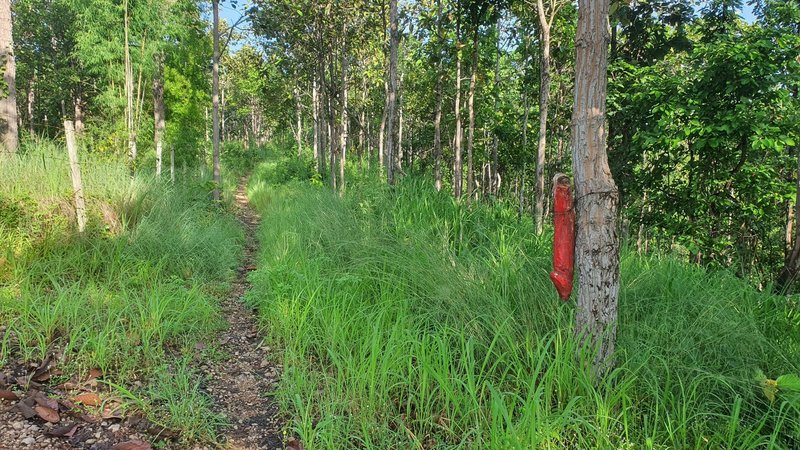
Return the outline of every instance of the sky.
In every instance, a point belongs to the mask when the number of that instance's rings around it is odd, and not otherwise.
[[[240,0],[235,8],[232,7],[229,2],[220,2],[220,16],[221,20],[225,20],[230,25],[237,23],[242,17],[244,12],[248,6],[247,2]],[[246,42],[230,42],[230,49],[234,52],[241,48]],[[240,29],[243,28],[249,30],[249,24],[246,20],[236,28]],[[245,34],[246,37],[245,41],[252,41],[250,31],[246,31]]]
[[[220,3],[220,16],[229,24],[233,24],[240,20],[244,12],[248,6],[249,2],[240,0],[235,8],[231,6],[229,2],[224,1]],[[746,1],[740,13],[743,19],[749,23],[753,23],[755,20],[752,7]],[[245,31],[245,42],[233,42],[229,45],[234,52],[243,46],[246,42],[254,42],[249,31]],[[245,22],[239,26],[249,30],[249,23]]]

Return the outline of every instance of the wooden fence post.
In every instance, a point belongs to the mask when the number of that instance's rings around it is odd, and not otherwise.
[[[78,229],[80,233],[84,232],[86,224],[86,215],[85,204],[82,185],[80,167],[78,159],[78,155],[73,122],[65,119],[64,124],[67,147],[69,160],[71,177],[74,190],[76,213],[78,225]]]

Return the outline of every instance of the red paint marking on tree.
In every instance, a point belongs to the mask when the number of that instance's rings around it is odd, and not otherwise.
[[[565,174],[556,174],[553,181],[554,187],[554,205],[553,209],[554,215],[553,269],[550,273],[550,277],[560,297],[564,301],[569,300],[573,287],[575,238],[575,213],[570,180]]]

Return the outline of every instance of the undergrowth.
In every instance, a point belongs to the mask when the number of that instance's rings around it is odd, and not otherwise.
[[[102,381],[110,385],[134,407],[144,411],[152,421],[181,432],[186,440],[214,441],[221,420],[198,387],[199,377],[187,362],[202,357],[196,343],[211,339],[223,324],[216,296],[226,292],[243,245],[242,229],[232,215],[212,205],[209,193],[212,186],[196,169],[179,171],[174,184],[169,181],[169,172],[161,180],[143,170],[131,178],[123,160],[82,153],[82,172],[88,209],[88,229],[81,235],[75,231],[71,184],[62,146],[41,141],[13,160],[4,160],[0,166],[0,313],[0,365],[37,363],[55,354],[64,380],[84,374],[91,368],[100,368],[104,376]],[[231,175],[225,190],[229,203],[235,178]]]
[[[513,206],[460,203],[424,182],[409,176],[390,190],[373,174],[348,173],[348,194],[342,197],[314,184],[310,162],[276,157],[260,166],[250,181],[249,196],[261,214],[260,238],[263,248],[247,301],[256,306],[273,342],[283,350],[284,377],[277,394],[282,407],[293,418],[292,428],[308,448],[424,449],[528,449],[587,448],[704,449],[797,448],[800,443],[800,401],[781,391],[770,402],[756,373],[761,370],[770,378],[800,372],[800,317],[796,300],[760,293],[727,272],[713,273],[681,263],[667,255],[640,256],[623,249],[617,366],[599,382],[595,382],[577,355],[591,356],[579,349],[573,336],[574,305],[559,302],[549,281],[551,236],[536,237],[530,218],[518,219]]]

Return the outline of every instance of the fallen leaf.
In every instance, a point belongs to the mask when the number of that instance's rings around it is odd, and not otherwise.
[[[95,407],[101,404],[101,400],[98,394],[91,392],[86,392],[88,393],[81,394],[74,397],[71,399],[76,403],[80,403],[86,406]]]
[[[92,368],[91,370],[90,368],[88,375],[87,380],[89,380],[102,377],[102,373],[101,369],[97,368]]]
[[[142,441],[134,440],[119,443],[111,447],[109,450],[152,450],[152,447],[147,443]]]
[[[34,366],[36,367],[31,377],[33,379],[37,381],[44,381],[36,379],[43,376],[50,370],[50,363],[52,359],[52,355],[48,355],[38,366]]]
[[[50,409],[57,410],[58,408],[58,401],[55,399],[46,397],[46,396],[39,392],[34,393],[31,397],[38,405],[46,407]]]
[[[78,389],[79,385],[76,383],[69,381],[68,381],[56,386],[56,389],[64,390],[66,391],[70,391]]]
[[[303,446],[302,442],[294,438],[293,438],[289,440],[289,441],[286,448],[288,450],[304,450],[304,446]]]
[[[32,379],[35,381],[42,382],[46,381],[50,379],[54,376],[58,376],[63,374],[62,370],[55,368],[51,368],[37,374],[35,373]]]
[[[113,419],[124,419],[124,410],[120,407],[107,407],[103,409],[100,415],[102,419],[106,420]]]
[[[78,429],[79,425],[77,424],[70,424],[63,426],[59,427],[55,427],[45,433],[53,436],[62,437],[72,437]]]
[[[8,400],[13,401],[18,400],[19,398],[15,393],[9,390],[0,389],[0,399]]]
[[[25,419],[30,419],[36,416],[37,414],[32,407],[27,404],[23,401],[24,402],[20,402],[16,405],[16,409],[22,414]]]
[[[48,422],[55,423],[60,421],[59,415],[57,411],[46,406],[39,405],[34,408],[37,415],[41,418]]]

